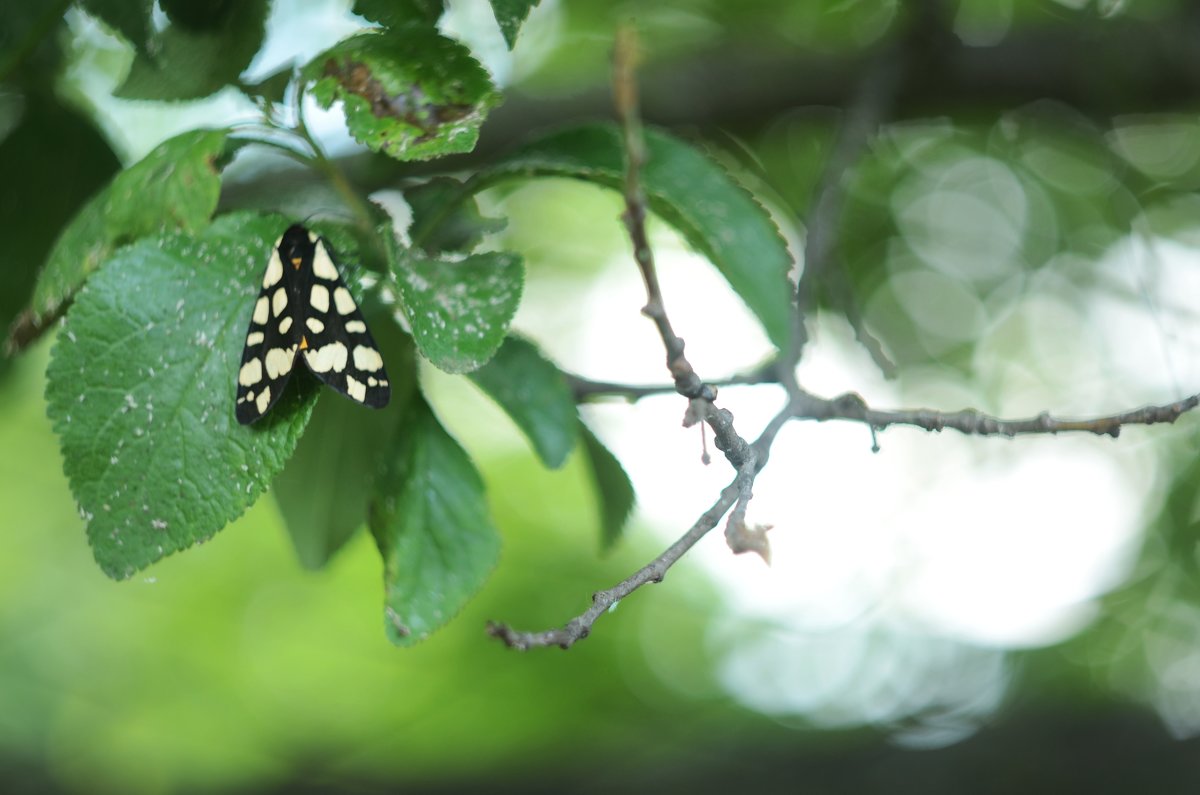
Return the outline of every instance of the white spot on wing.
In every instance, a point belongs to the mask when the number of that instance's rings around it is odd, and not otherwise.
[[[257,345],[263,342],[264,338],[263,332],[256,331],[250,333],[247,337],[246,344],[249,346]]]
[[[306,351],[305,356],[309,368],[315,372],[322,373],[330,371],[339,372],[345,369],[348,355],[348,349],[341,342],[334,342],[319,348]]]
[[[279,255],[277,247],[273,252],[263,279],[262,285],[264,289],[269,288],[273,286],[280,281],[283,275],[283,267]]]
[[[323,244],[317,242],[312,266],[314,275],[325,280],[334,281],[338,280],[338,273]]]
[[[318,284],[314,284],[311,289],[310,298],[310,304],[316,310],[323,313],[328,311],[329,307],[329,294],[328,290],[324,285]]]
[[[259,382],[262,378],[262,366],[261,362],[257,357],[243,364],[239,372],[238,383],[243,386],[249,387]]]
[[[288,316],[281,320],[279,326],[279,330],[280,334],[286,334],[291,327],[293,321],[292,317]]]
[[[338,313],[342,315],[347,315],[355,311],[356,306],[354,301],[348,290],[344,287],[340,286],[335,289],[333,297]]]
[[[367,329],[364,322],[357,320],[353,320],[345,323],[345,330],[349,333],[365,333]]]
[[[267,352],[265,359],[265,364],[267,373],[270,379],[274,380],[280,376],[289,372],[294,358],[295,348],[273,348]]]
[[[277,289],[272,298],[272,306],[273,314],[277,317],[281,314],[283,310],[287,305],[288,300],[286,290],[282,287]]]
[[[306,324],[309,330],[315,334],[321,333],[324,329],[324,323],[318,319],[313,317],[308,317],[306,320]]]
[[[252,319],[254,323],[260,325],[265,324],[268,318],[269,306],[268,298],[264,296],[259,298],[256,303]]]
[[[358,381],[351,375],[346,376],[348,394],[354,399],[360,402],[365,401],[366,393],[366,386],[362,383]]]
[[[260,415],[266,412],[270,402],[271,391],[269,387],[266,387],[259,395],[256,401],[256,406]]]
[[[353,359],[355,367],[359,370],[369,372],[379,371],[383,366],[383,361],[378,351],[370,347],[359,345],[353,349]]]

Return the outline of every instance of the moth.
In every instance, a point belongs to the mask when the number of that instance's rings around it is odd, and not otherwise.
[[[288,228],[274,245],[250,320],[237,379],[236,418],[243,425],[260,420],[280,398],[299,357],[316,377],[342,395],[367,406],[379,408],[389,403],[390,387],[380,353],[353,298],[340,275],[325,240],[298,223]]]

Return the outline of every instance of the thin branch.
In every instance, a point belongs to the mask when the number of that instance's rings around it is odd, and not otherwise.
[[[487,627],[488,634],[499,639],[509,647],[522,651],[537,647],[557,646],[566,649],[589,635],[592,626],[598,618],[611,609],[621,600],[645,584],[661,582],[670,568],[705,535],[717,525],[721,518],[737,500],[739,492],[737,483],[738,478],[723,489],[718,500],[700,516],[689,530],[655,559],[629,577],[610,588],[593,594],[591,607],[559,628],[536,632],[518,631],[502,623],[490,622]]]
[[[565,373],[566,380],[576,402],[585,402],[595,398],[613,397],[635,402],[643,398],[657,395],[678,393],[674,384],[634,384],[590,379],[576,374]],[[773,359],[755,370],[723,379],[707,381],[708,386],[715,387],[758,385],[766,383],[779,384],[776,372],[777,362]]]
[[[645,585],[661,582],[672,566],[718,524],[725,513],[738,504],[743,495],[743,480],[746,473],[740,470],[737,477],[723,489],[717,501],[677,540],[656,558],[633,574],[610,588],[593,593],[591,607],[561,627],[542,631],[518,631],[503,623],[489,622],[486,632],[511,648],[523,651],[533,648],[555,646],[565,649],[588,636],[594,623],[623,599]],[[791,417],[791,403],[773,418],[752,445],[758,454],[752,475],[756,476],[768,460],[768,452],[778,432]]]
[[[1032,418],[1002,418],[970,408],[949,412],[928,408],[902,409],[877,409],[869,407],[861,396],[853,392],[830,398],[824,398],[779,381],[774,372],[775,363],[771,362],[754,371],[709,383],[718,386],[771,384],[782,386],[794,397],[786,420],[819,421],[839,420],[863,422],[878,431],[896,425],[905,425],[935,432],[948,429],[979,436],[1055,435],[1059,433],[1078,432],[1117,437],[1124,426],[1170,423],[1200,406],[1200,393],[1166,404],[1138,408],[1107,415],[1088,418],[1059,418],[1045,411]],[[634,401],[644,397],[674,392],[674,387],[668,384],[636,385],[591,380],[575,375],[567,375],[567,381],[578,400],[608,395]],[[760,458],[769,451],[759,448]]]
[[[614,54],[614,96],[617,114],[622,126],[627,163],[624,195],[626,208],[622,216],[632,244],[634,257],[646,286],[647,302],[642,311],[656,326],[666,351],[666,364],[674,382],[675,391],[690,400],[688,418],[707,423],[714,432],[714,445],[722,451],[733,466],[741,470],[754,452],[733,427],[731,413],[715,406],[715,391],[699,377],[686,357],[684,340],[675,333],[669,318],[657,276],[653,252],[650,246],[645,224],[647,205],[641,183],[641,171],[647,161],[640,120],[635,76],[636,44],[633,28],[623,28],[618,32]]]
[[[669,548],[644,567],[612,587],[594,594],[591,607],[559,628],[537,632],[518,631],[504,624],[489,623],[487,632],[512,648],[526,650],[537,647],[558,646],[565,649],[588,636],[596,620],[621,600],[646,584],[661,582],[668,570],[707,533],[715,527],[724,513],[737,506],[743,495],[744,478],[748,474],[756,475],[766,465],[771,447],[779,431],[790,420],[847,420],[863,422],[876,429],[902,424],[933,431],[952,429],[967,434],[1011,437],[1021,434],[1056,434],[1062,432],[1082,432],[1117,437],[1122,426],[1171,423],[1183,414],[1200,406],[1200,393],[1176,402],[1088,419],[1058,419],[1046,413],[1027,419],[1001,419],[973,410],[943,412],[926,409],[900,410],[872,410],[859,395],[851,392],[828,400],[803,391],[771,420],[752,446],[756,454],[754,471],[750,474],[740,470],[734,481],[724,488],[718,500]]]
[[[894,425],[908,425],[929,431],[954,430],[969,435],[1014,437],[1020,435],[1078,432],[1117,437],[1124,426],[1171,423],[1200,404],[1200,393],[1172,403],[1145,407],[1092,418],[1058,418],[1045,411],[1032,418],[1012,419],[999,418],[973,409],[945,412],[925,408],[890,410],[872,409],[857,393],[847,393],[831,399],[821,398],[805,392],[793,399],[791,417],[798,420],[846,420],[862,422],[878,431]]]
[[[639,177],[647,159],[639,114],[635,73],[637,52],[636,35],[632,28],[626,27],[618,31],[614,53],[614,96],[617,114],[622,127],[627,163],[624,194],[626,209],[622,216],[633,247],[633,253],[646,287],[648,301],[641,311],[655,323],[666,351],[666,362],[677,392],[690,400],[684,420],[685,427],[703,421],[714,431],[714,445],[739,472],[734,484],[736,501],[725,530],[729,546],[735,554],[755,552],[769,562],[769,546],[765,536],[766,528],[746,526],[745,518],[758,468],[756,451],[734,430],[732,413],[716,406],[714,389],[700,378],[684,354],[685,341],[675,333],[666,310],[645,225],[647,206]]]
[[[360,228],[370,236],[374,226],[374,214],[369,203],[347,178],[337,163],[326,155],[320,144],[312,134],[307,126],[303,111],[303,90],[295,92],[295,131],[305,142],[313,153],[312,165],[323,175],[353,213]]]
[[[689,399],[700,398],[711,400],[714,396],[709,388],[701,381],[684,355],[685,342],[675,333],[669,318],[657,276],[653,252],[649,243],[645,223],[647,205],[641,182],[641,172],[647,160],[639,113],[635,75],[636,43],[631,28],[622,28],[618,33],[614,55],[614,95],[617,113],[623,131],[626,162],[624,196],[626,208],[622,216],[633,247],[633,254],[646,286],[647,302],[641,312],[655,323],[667,353],[667,367],[674,379],[676,391]]]

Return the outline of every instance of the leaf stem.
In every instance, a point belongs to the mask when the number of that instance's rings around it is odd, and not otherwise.
[[[296,91],[295,108],[295,131],[306,143],[312,152],[311,165],[319,171],[328,181],[357,218],[359,227],[369,236],[374,235],[375,215],[369,203],[353,186],[333,160],[328,157],[319,143],[311,133],[305,121],[303,111],[303,99],[304,93],[302,89]]]

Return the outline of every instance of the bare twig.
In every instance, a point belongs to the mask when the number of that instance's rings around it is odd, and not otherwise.
[[[792,418],[800,420],[847,420],[864,422],[877,431],[895,425],[908,425],[929,431],[954,430],[970,435],[1013,437],[1019,435],[1080,432],[1117,437],[1124,426],[1172,423],[1182,415],[1200,406],[1200,393],[1172,403],[1145,407],[1103,416],[1075,419],[1057,418],[1044,411],[1033,418],[1011,419],[998,418],[972,409],[947,412],[924,408],[904,410],[871,409],[857,393],[847,393],[831,399],[820,398],[805,392],[793,399]]]
[[[666,364],[674,382],[675,390],[690,401],[685,423],[705,421],[714,432],[714,444],[740,473],[738,483],[738,505],[742,513],[750,497],[755,468],[756,453],[734,428],[732,413],[715,406],[716,391],[699,377],[686,357],[684,340],[675,333],[668,315],[655,268],[654,255],[649,243],[645,223],[648,208],[641,184],[641,171],[647,161],[639,114],[635,73],[637,52],[636,35],[631,27],[624,27],[618,33],[614,54],[614,95],[617,114],[622,127],[627,163],[624,195],[626,207],[622,217],[632,244],[634,257],[646,286],[647,302],[641,311],[655,323],[666,351]],[[734,546],[734,552],[747,551]]]
[[[660,555],[633,574],[610,588],[592,594],[592,606],[559,628],[532,632],[515,630],[507,625],[490,621],[487,632],[512,648],[524,651],[532,648],[555,646],[565,649],[588,636],[594,623],[621,600],[646,584],[661,582],[670,568],[718,524],[722,516],[738,503],[743,495],[743,480],[746,473],[739,471],[737,477],[723,489],[717,501],[697,519],[687,531]],[[791,404],[772,419],[752,445],[757,454],[753,475],[757,475],[768,459],[768,452],[778,432],[791,416]]]
[[[734,431],[731,413],[715,406],[715,391],[699,377],[686,357],[684,340],[674,332],[657,277],[653,252],[649,243],[645,223],[647,207],[641,184],[641,171],[647,159],[639,116],[635,75],[636,43],[632,28],[623,28],[618,34],[614,54],[614,94],[617,113],[622,126],[627,162],[624,196],[626,207],[622,217],[632,244],[634,257],[647,289],[647,302],[641,311],[654,322],[666,350],[666,364],[674,382],[675,391],[693,402],[690,407],[694,415],[697,400],[707,408],[698,419],[707,423],[714,433],[714,443],[735,468],[742,469],[754,453],[746,441]]]
[[[786,420],[817,421],[841,420],[861,422],[878,431],[897,425],[905,425],[935,432],[948,429],[971,435],[1013,437],[1019,435],[1053,435],[1070,432],[1078,432],[1117,437],[1124,426],[1170,423],[1200,406],[1200,392],[1167,404],[1144,407],[1091,418],[1060,418],[1044,412],[1030,418],[1002,418],[970,408],[949,412],[928,408],[900,409],[872,409],[859,394],[851,392],[830,398],[819,397],[792,383],[779,380],[772,363],[757,370],[710,383],[721,385],[751,385],[770,384],[783,387],[792,398]],[[577,397],[612,396],[634,401],[647,396],[672,392],[675,388],[670,384],[634,385],[589,380],[578,376],[568,376],[568,381]],[[760,457],[768,451],[759,449]]]
[[[661,582],[668,570],[705,535],[717,525],[721,518],[737,500],[739,491],[736,480],[723,489],[719,498],[705,513],[700,516],[689,530],[655,559],[629,577],[610,588],[593,594],[591,607],[559,628],[536,632],[517,631],[502,623],[489,622],[487,632],[510,647],[522,651],[537,647],[558,646],[565,649],[589,635],[592,626],[599,617],[612,608],[622,599],[644,585]]]
[[[632,244],[634,257],[643,278],[647,293],[647,302],[641,312],[655,323],[667,353],[667,367],[675,382],[675,390],[685,397],[712,400],[716,395],[701,381],[684,355],[684,341],[675,333],[668,315],[657,276],[653,252],[649,243],[645,223],[647,204],[641,182],[641,172],[647,159],[638,110],[635,74],[636,44],[632,28],[622,28],[618,34],[614,56],[614,94],[617,113],[622,126],[627,165],[626,169],[624,195],[626,208],[622,217]]]
[[[942,412],[928,409],[884,410],[871,409],[858,394],[849,393],[830,399],[820,398],[804,391],[790,400],[788,406],[771,420],[752,446],[756,455],[753,473],[739,469],[737,477],[721,493],[720,497],[680,539],[646,566],[611,588],[595,593],[589,609],[560,628],[538,632],[517,631],[503,624],[489,624],[488,632],[511,647],[522,650],[543,646],[569,647],[587,636],[596,620],[621,600],[645,584],[660,582],[672,565],[718,523],[722,515],[731,509],[731,523],[746,494],[742,488],[766,465],[772,443],[783,425],[792,420],[844,420],[864,422],[874,430],[896,425],[908,425],[931,431],[951,429],[967,434],[1011,437],[1024,434],[1055,434],[1063,432],[1082,432],[1116,437],[1123,426],[1170,423],[1200,405],[1200,393],[1176,402],[1087,419],[1061,419],[1045,413],[1029,419],[1001,419],[970,409],[954,412]],[[747,529],[749,537],[765,532],[765,528]]]
[[[574,374],[566,373],[565,378],[576,400],[580,402],[595,398],[614,397],[633,402],[649,396],[678,393],[674,384],[629,384],[618,382],[595,380]],[[773,359],[755,370],[721,379],[705,382],[711,387],[716,387],[756,385],[767,383],[778,383],[776,372],[777,364]]]

